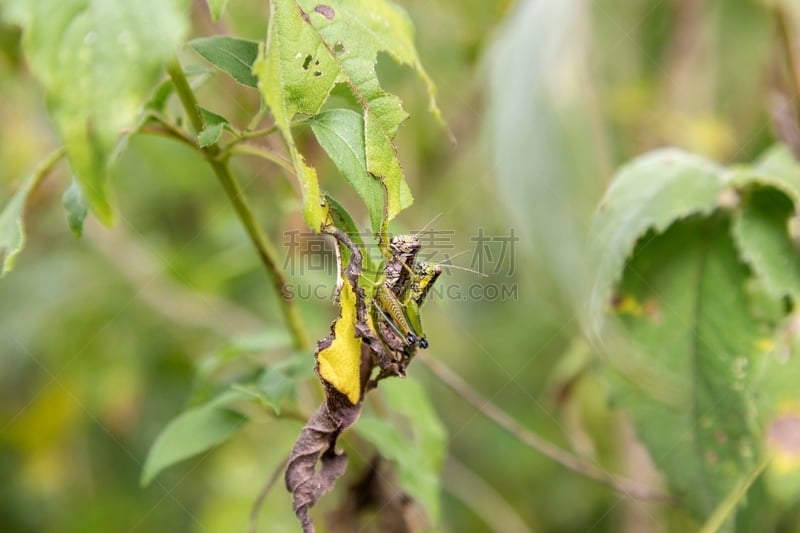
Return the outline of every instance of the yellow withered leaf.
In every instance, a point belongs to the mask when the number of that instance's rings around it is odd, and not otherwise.
[[[343,283],[339,297],[341,309],[341,314],[334,327],[334,338],[330,346],[320,351],[317,358],[319,375],[339,391],[347,396],[353,404],[357,404],[360,399],[360,381],[361,339],[355,336],[356,302],[354,291],[347,277],[343,277]]]

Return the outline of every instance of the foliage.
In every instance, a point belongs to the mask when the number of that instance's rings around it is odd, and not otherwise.
[[[796,530],[800,504],[798,357],[800,130],[795,47],[800,31],[794,3],[773,1],[590,3],[567,0],[392,2],[388,0],[151,2],[0,0],[0,180],[5,191],[0,220],[1,473],[0,520],[8,531],[250,531],[313,528],[311,520],[330,531],[502,531]],[[469,266],[489,276],[478,279],[445,268],[466,247]],[[319,269],[295,261],[324,242]],[[415,243],[413,250],[392,247],[390,227]],[[445,271],[426,299],[418,290],[438,279],[419,262]],[[288,492],[273,488],[284,472]]]

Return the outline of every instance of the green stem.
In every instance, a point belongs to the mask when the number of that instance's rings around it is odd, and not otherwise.
[[[225,161],[220,159],[221,149],[215,144],[202,149],[213,170],[234,208],[265,268],[279,299],[282,313],[293,338],[294,346],[298,349],[307,349],[310,344],[298,312],[292,300],[286,298],[286,281],[283,273],[278,264],[277,255],[274,247],[258,222],[240,186],[231,173]],[[178,62],[174,61],[168,67],[168,73],[173,82],[180,100],[188,115],[195,133],[203,130],[204,124],[200,109],[194,94]]]
[[[759,477],[768,465],[771,459],[771,456],[765,456],[761,461],[750,473],[747,477],[741,480],[718,506],[700,530],[699,533],[714,533],[720,530],[739,505],[752,485]]]
[[[240,154],[256,156],[271,162],[279,166],[294,176],[294,169],[290,162],[287,161],[276,154],[259,146],[248,144],[239,144],[225,149],[221,155],[221,160],[230,155]]]

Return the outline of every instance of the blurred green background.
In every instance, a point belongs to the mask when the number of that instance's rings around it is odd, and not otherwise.
[[[468,252],[454,262],[475,267],[476,235],[518,236],[512,263],[498,269],[499,241],[485,258],[486,279],[451,270],[442,284],[464,294],[471,285],[516,287],[516,299],[436,297],[424,309],[431,356],[443,361],[520,422],[558,444],[594,458],[609,469],[657,485],[658,480],[621,417],[608,408],[602,368],[589,359],[576,336],[587,266],[581,260],[587,227],[597,201],[618,165],[645,150],[666,145],[681,146],[723,162],[749,161],[773,141],[766,112],[777,47],[773,21],[762,4],[753,0],[623,0],[437,1],[404,0],[416,28],[418,52],[437,86],[444,115],[458,142],[455,147],[427,111],[427,97],[414,74],[381,56],[377,70],[387,90],[400,95],[411,118],[399,129],[398,151],[416,201],[395,223],[393,232],[418,230],[439,214],[432,228],[453,233],[446,253]],[[253,357],[252,363],[281,359],[290,353],[276,301],[252,248],[207,165],[193,151],[167,138],[138,135],[132,138],[112,180],[118,219],[110,230],[89,219],[84,237],[77,241],[68,230],[60,199],[70,180],[63,166],[35,193],[26,215],[28,242],[13,272],[0,282],[0,526],[6,533],[141,531],[202,532],[245,531],[251,505],[265,480],[289,450],[302,424],[257,417],[223,446],[168,469],[145,489],[138,482],[148,447],[168,421],[204,394],[197,373],[221,347],[247,334],[265,334],[275,347]],[[685,518],[678,512],[627,499],[546,459],[495,426],[416,364],[409,373],[423,382],[447,428],[449,445],[443,476],[443,531],[681,531]],[[0,188],[4,201],[27,172],[59,143],[46,115],[43,94],[26,69],[16,28],[0,24]],[[265,228],[277,243],[288,243],[287,232],[304,230],[295,184],[279,167],[244,157],[233,165]],[[211,24],[204,2],[193,3],[193,37],[223,32],[257,41],[266,35],[268,3],[231,0],[222,23]],[[199,101],[244,127],[258,104],[257,93],[214,74],[198,90]],[[302,148],[330,191],[366,224],[366,213],[307,131],[301,137]],[[279,483],[268,496],[261,519],[262,531],[296,531],[290,497]],[[327,298],[297,301],[310,336],[325,336],[336,309]],[[333,284],[326,272],[294,273],[292,283]],[[320,503],[319,516],[345,497],[344,483]],[[185,50],[183,65],[205,65],[201,58]],[[365,459],[353,458],[350,477]]]

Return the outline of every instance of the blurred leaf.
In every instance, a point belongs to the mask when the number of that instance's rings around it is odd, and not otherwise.
[[[612,287],[622,274],[625,262],[637,241],[649,231],[662,232],[677,220],[699,213],[709,213],[715,208],[725,183],[721,168],[703,158],[675,150],[661,150],[643,156],[622,167],[600,204],[592,224],[591,241],[592,263],[595,267],[595,276],[589,303],[589,317],[592,334],[599,331],[610,300]]]
[[[380,390],[391,410],[405,416],[409,422],[415,437],[415,447],[419,449],[428,468],[438,476],[446,453],[447,437],[446,431],[426,391],[418,381],[410,376],[403,380],[387,380],[381,384]]]
[[[800,297],[800,254],[788,231],[788,224],[791,217],[795,215],[795,208],[790,198],[784,195],[780,190],[760,187],[753,187],[743,193],[742,206],[737,210],[733,228],[733,234],[743,259],[763,281],[765,287],[776,300],[784,296],[790,296],[796,300]]]
[[[56,124],[64,141],[70,162],[92,211],[105,223],[110,223],[113,214],[106,192],[108,169],[117,139],[122,131],[135,123],[141,108],[167,62],[171,60],[187,29],[188,2],[184,0],[121,2],[114,0],[5,0],[15,21],[24,28],[24,47],[31,69],[45,88],[51,116]]]
[[[623,373],[614,383],[614,401],[628,413],[639,436],[678,497],[699,517],[707,516],[753,467],[759,445],[750,392],[754,368],[761,357],[757,350],[764,326],[751,315],[745,285],[751,274],[739,259],[729,234],[728,220],[723,216],[707,218],[696,216],[675,223],[662,234],[640,241],[624,272],[618,291],[619,297],[635,304],[617,308],[620,320],[630,340],[650,365],[653,374],[678,386],[670,396],[657,395],[635,372]]]
[[[23,216],[27,198],[37,180],[36,174],[30,174],[25,179],[0,213],[0,253],[2,253],[2,268],[0,274],[3,276],[12,270],[17,256],[25,244],[25,234]]]
[[[297,381],[313,378],[314,374],[307,354],[299,354],[283,361],[266,366],[259,377],[256,383],[248,385],[234,385],[234,390],[245,392],[273,410],[277,416],[281,413],[281,403],[284,398],[294,394]]]
[[[225,393],[203,406],[185,411],[169,423],[162,431],[150,449],[142,471],[141,482],[143,486],[149,484],[156,475],[164,469],[174,464],[204,451],[224,441],[241,428],[246,420],[244,415],[228,409],[228,404],[248,398],[246,394],[240,391],[230,391]]]
[[[227,129],[235,133],[235,129],[230,124],[225,117],[222,116],[201,107],[200,109],[205,127],[198,135],[198,142],[201,147],[206,147],[217,142],[222,134],[223,129]]]
[[[224,36],[211,36],[213,37],[200,38],[189,41],[188,45],[208,61],[229,75],[240,84],[254,88],[258,86],[258,80],[253,73],[253,66],[258,54],[258,42]],[[211,3],[222,4],[222,9],[227,0],[211,0]]]
[[[77,237],[81,237],[85,219],[88,214],[88,206],[81,190],[77,183],[73,181],[64,194],[62,198],[62,202],[66,213],[68,224],[73,234]]]
[[[611,167],[605,156],[605,130],[599,110],[595,109],[596,95],[590,79],[585,75],[591,43],[585,3],[581,0],[529,0],[516,2],[488,55],[488,108],[486,113],[490,154],[498,186],[510,214],[517,223],[522,242],[535,256],[536,264],[558,292],[557,299],[565,310],[572,311],[585,299],[585,285],[589,272],[585,251],[589,221]]]
[[[63,156],[63,149],[58,149],[46,157],[37,168],[26,177],[0,213],[0,277],[4,276],[13,269],[17,256],[25,245],[24,211],[28,196],[37,185]]]
[[[440,513],[439,506],[440,488],[438,468],[434,469],[431,464],[414,443],[403,437],[396,427],[388,421],[368,415],[363,415],[355,427],[359,435],[373,444],[382,456],[396,463],[399,483],[403,489],[426,509],[433,524],[438,523]]]
[[[369,213],[372,231],[377,234],[380,230],[383,217],[384,199],[383,187],[380,181],[368,173],[366,163],[363,117],[358,113],[345,109],[334,109],[317,114],[311,121],[311,127],[318,141],[344,177],[357,192],[367,207]]]
[[[298,113],[317,114],[336,82],[346,82],[364,111],[364,151],[367,171],[381,180],[386,189],[387,220],[391,219],[414,201],[403,178],[393,141],[398,127],[407,116],[397,97],[386,93],[381,89],[375,70],[377,52],[384,51],[400,63],[413,67],[427,85],[433,114],[440,117],[434,98],[433,85],[420,63],[413,44],[412,27],[404,11],[386,1],[335,0],[325,4],[279,0],[272,3],[266,54],[253,68],[260,80],[262,94],[288,144],[297,173],[303,187],[306,222],[317,231],[323,222],[323,213],[319,207],[320,195],[316,172],[305,164],[294,144],[289,127],[291,119]]]
[[[211,15],[213,21],[218,21],[225,10],[228,0],[207,0]]]

